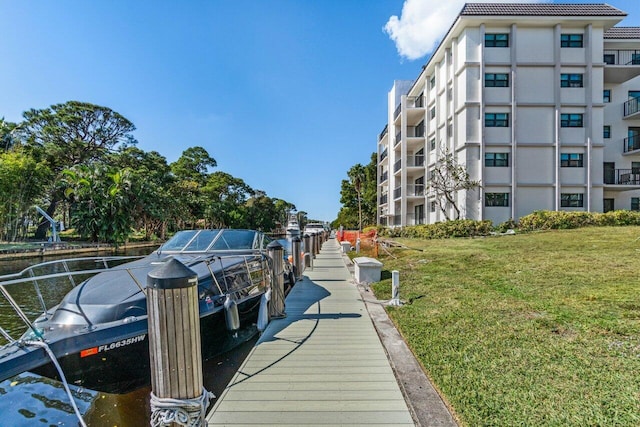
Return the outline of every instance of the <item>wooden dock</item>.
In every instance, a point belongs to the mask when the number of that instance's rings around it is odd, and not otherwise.
[[[298,425],[366,425],[411,426],[415,425],[379,338],[360,295],[342,258],[341,250],[337,242],[332,239],[326,242],[314,262],[314,268],[305,270],[304,280],[298,282],[286,299],[286,318],[273,320],[269,325],[235,376],[219,398],[207,418],[208,426],[233,425]]]

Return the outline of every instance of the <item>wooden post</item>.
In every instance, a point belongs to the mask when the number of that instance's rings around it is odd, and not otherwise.
[[[147,274],[147,302],[149,333],[150,361],[152,386],[151,399],[151,425],[164,425],[156,420],[176,419],[190,412],[189,416],[193,416],[193,404],[186,402],[185,406],[167,407],[161,399],[172,399],[185,400],[203,397],[203,381],[197,282],[197,274],[179,261],[173,258]],[[201,426],[204,422],[205,406],[201,413]],[[173,421],[172,426],[178,424]]]
[[[292,240],[292,262],[295,272],[295,276],[296,280],[301,280],[302,274],[304,268],[301,259],[300,246],[301,248],[301,240],[299,236],[295,236]]]
[[[308,234],[304,234],[303,238],[304,248],[304,252],[305,254],[304,256],[305,270],[307,266],[312,269],[313,269],[313,255],[312,240],[310,235]]]
[[[281,318],[286,317],[284,310],[285,305],[284,298],[284,262],[283,253],[284,249],[282,245],[275,240],[267,245],[267,249],[272,261],[272,285],[271,300],[269,305],[270,318]]]

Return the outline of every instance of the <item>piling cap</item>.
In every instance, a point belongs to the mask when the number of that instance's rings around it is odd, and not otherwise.
[[[284,249],[282,245],[277,241],[273,241],[267,245],[267,249],[270,250],[282,250]]]
[[[149,272],[147,276],[147,287],[155,289],[175,289],[192,287],[197,285],[197,274],[180,261],[172,257],[171,259]]]

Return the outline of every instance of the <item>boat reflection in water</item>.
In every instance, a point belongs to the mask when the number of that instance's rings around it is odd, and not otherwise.
[[[0,425],[16,427],[30,427],[36,425],[67,425],[72,426],[77,425],[78,421],[70,404],[68,396],[60,382],[29,373],[24,373],[10,379],[0,382],[0,411],[2,418]],[[80,411],[84,414],[98,399],[99,392],[72,387],[73,397]]]
[[[80,387],[112,393],[126,393],[150,383],[146,299],[146,278],[148,273],[171,258],[177,259],[193,270],[198,276],[198,284],[203,360],[246,341],[246,337],[237,333],[239,328],[249,328],[256,322],[261,297],[270,284],[270,259],[265,250],[271,239],[263,233],[251,230],[191,230],[179,232],[156,252],[141,259],[115,266],[108,264],[118,258],[100,258],[101,268],[81,271],[84,275],[95,274],[73,288],[56,307],[47,308],[43,298],[39,298],[43,306],[40,316],[29,324],[29,330],[17,340],[13,340],[2,328],[3,335],[9,342],[0,348],[0,382],[27,370],[50,378],[59,379],[59,373],[40,344],[46,343],[58,360],[69,383]],[[40,288],[44,283],[41,276],[35,281],[29,277],[34,267],[22,272],[28,277],[2,276],[0,284],[5,297],[11,301],[10,288],[29,282],[34,283],[37,295],[41,296]],[[64,265],[63,271],[48,276],[75,278],[78,272],[70,271],[71,260],[51,262]],[[241,324],[228,325],[228,310],[236,310]],[[292,276],[286,263],[285,286],[293,286]]]

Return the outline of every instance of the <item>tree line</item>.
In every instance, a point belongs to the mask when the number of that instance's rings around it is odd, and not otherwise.
[[[167,233],[183,228],[249,228],[272,231],[278,222],[286,223],[288,212],[296,209],[295,205],[282,199],[268,197],[264,191],[251,188],[242,179],[221,171],[209,172],[218,165],[214,158],[201,146],[188,147],[175,162],[171,163],[157,151],[144,151],[138,148],[133,133],[136,128],[130,120],[107,107],[76,101],[71,101],[42,109],[32,109],[23,113],[23,120],[17,124],[0,119],[0,241],[15,241],[31,237],[32,224],[38,225],[33,238],[44,239],[50,226],[34,210],[34,205],[40,206],[52,217],[75,229],[81,238],[96,242],[123,243],[135,230],[143,232],[146,239],[165,238]]]

